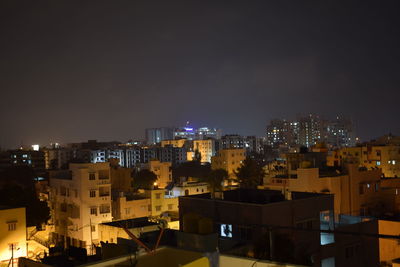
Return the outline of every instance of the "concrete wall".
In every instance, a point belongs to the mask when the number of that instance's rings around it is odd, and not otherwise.
[[[114,220],[120,220],[136,218],[142,217],[146,217],[151,215],[151,201],[149,198],[141,199],[127,200],[126,197],[119,197],[113,201],[113,209],[112,211]]]
[[[302,265],[298,265],[286,263],[281,263],[262,260],[260,260],[249,258],[238,257],[226,255],[220,255],[219,260],[219,267],[229,267],[233,266],[238,267],[247,267],[251,266],[264,267],[284,267],[282,266],[291,267],[299,267]]]
[[[99,236],[100,240],[104,242],[117,243],[117,238],[131,239],[130,238],[129,236],[122,227],[117,227],[103,224],[99,224]],[[139,237],[141,233],[149,232],[159,230],[158,225],[149,225],[151,226],[146,226],[138,228],[133,228],[128,230],[132,233],[137,237]]]
[[[171,181],[172,183],[172,173],[171,166],[172,166],[171,162],[161,162],[157,160],[150,160],[148,164],[148,169],[156,174],[157,178],[156,182],[158,187],[161,188],[165,188]]]
[[[389,263],[400,256],[400,245],[398,239],[379,238],[379,251],[380,261]],[[390,235],[400,236],[400,222],[380,220],[378,221],[379,229],[379,234]]]

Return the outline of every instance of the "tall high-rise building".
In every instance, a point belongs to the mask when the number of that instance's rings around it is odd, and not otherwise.
[[[218,139],[220,139],[222,134],[222,130],[217,128],[204,127],[196,128],[191,127],[188,125],[184,126],[186,127],[178,127],[174,129],[174,134],[173,132],[174,139],[180,139],[182,138],[190,140],[199,140],[211,138]]]
[[[243,136],[235,134],[229,134],[231,135],[226,135],[222,136],[220,140],[216,140],[216,151],[223,149],[243,148],[248,152],[255,152],[260,153],[262,149],[262,143],[263,143],[261,138],[254,136]]]
[[[155,144],[159,143],[164,140],[174,139],[174,129],[171,127],[161,127],[159,128],[147,128],[146,131],[146,140],[147,144]]]
[[[205,139],[209,138],[220,139],[222,135],[222,130],[217,128],[201,127],[196,129],[195,130],[196,139]]]
[[[352,123],[350,119],[337,116],[334,120],[328,121],[324,126],[323,133],[325,134],[324,139],[326,143],[334,147],[346,147],[355,146],[356,142],[356,137],[354,129]]]
[[[266,136],[268,145],[275,147],[283,146],[292,147],[303,146],[310,147],[318,143],[325,142],[330,148],[354,146],[355,142],[355,134],[351,120],[337,116],[334,120],[326,120],[317,115],[310,114],[306,116],[300,116],[295,120],[273,119],[267,126]]]
[[[321,137],[321,132],[323,128],[322,126],[322,122],[319,117],[319,116],[311,114],[307,115],[309,116],[300,117],[298,120],[299,124],[299,130],[298,141],[300,145],[308,147],[312,146],[321,141],[323,141]]]

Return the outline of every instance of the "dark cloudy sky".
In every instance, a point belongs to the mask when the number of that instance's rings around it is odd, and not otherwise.
[[[14,147],[20,144],[79,141],[88,139],[111,140],[124,140],[144,137],[144,128],[171,125],[181,125],[189,119],[195,126],[207,125],[223,128],[225,133],[255,134],[261,136],[268,121],[275,117],[293,118],[299,113],[315,112],[329,117],[338,114],[347,115],[357,122],[359,135],[366,140],[389,132],[400,134],[399,104],[400,90],[400,5],[395,1],[235,1],[164,1],[24,1],[5,1],[0,2],[0,88],[1,92],[0,119],[0,147]]]

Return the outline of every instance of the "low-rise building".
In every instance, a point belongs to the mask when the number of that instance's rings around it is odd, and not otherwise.
[[[27,255],[26,216],[26,212],[24,207],[16,208],[0,206],[0,265],[3,264],[9,265],[11,258],[15,259],[13,263],[16,263],[16,259],[20,257],[26,257]]]
[[[172,183],[172,163],[170,162],[162,162],[158,160],[150,160],[146,167],[156,175],[157,177],[156,185],[160,188],[165,188],[171,181]]]
[[[112,222],[102,223],[98,225],[99,229],[99,237],[102,242],[117,243],[118,238],[130,239],[129,235],[128,235],[124,229],[125,228],[137,237],[144,233],[158,230],[159,225],[158,223],[149,221],[147,217],[143,217],[139,218],[130,219],[114,221]]]
[[[210,192],[209,189],[209,184],[204,182],[190,181],[186,181],[175,185],[173,187],[169,192],[169,195],[175,197],[193,195],[197,194],[201,194]]]
[[[241,165],[243,161],[246,157],[246,154],[245,149],[223,149],[218,151],[216,155],[211,158],[211,165],[212,169],[225,169],[228,173],[228,175],[232,178],[236,178],[235,172]]]
[[[213,199],[207,194],[179,197],[180,230],[186,233],[200,233],[211,230],[219,235],[218,247],[221,253],[233,253],[237,255],[244,255],[257,259],[266,259],[305,265],[329,267],[334,266],[378,266],[379,261],[378,238],[370,238],[369,234],[377,234],[376,220],[341,220],[335,225],[333,206],[334,202],[333,195],[316,193],[292,192],[285,196],[279,191],[267,190],[240,189],[236,190],[224,191],[221,199]]]
[[[151,199],[146,197],[142,195],[130,195],[132,194],[125,195],[121,191],[119,196],[113,198],[112,205],[112,212],[113,220],[123,220],[135,218],[146,217],[151,216]]]
[[[400,145],[396,144],[366,144],[366,145],[354,147],[345,147],[335,151],[334,150],[328,158],[328,165],[333,166],[342,166],[348,163],[352,163],[356,164],[360,167],[364,167],[368,169],[381,169],[384,177],[400,177]]]
[[[166,194],[166,189],[154,189],[152,190],[145,190],[141,193],[131,194],[124,194],[121,192],[118,196],[114,197],[112,207],[113,207],[112,211],[114,220],[129,219],[141,217],[159,216],[166,212],[178,212],[178,198],[170,194]]]
[[[188,141],[187,139],[171,139],[169,140],[165,140],[161,141],[161,146],[164,147],[170,145],[174,147],[184,147],[185,145]]]
[[[384,196],[389,192],[380,188],[381,170],[371,170],[369,171],[361,169],[354,165],[348,165],[347,172],[343,173],[339,173],[334,171],[328,173],[320,171],[319,168],[297,168],[295,178],[278,176],[266,177],[264,180],[264,187],[270,189],[286,192],[296,191],[334,194],[335,198],[335,214],[347,214],[356,216],[363,215],[372,215],[376,212],[379,212],[378,202],[384,200]]]

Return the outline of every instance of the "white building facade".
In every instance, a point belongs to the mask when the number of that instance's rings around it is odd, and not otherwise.
[[[111,191],[110,168],[109,163],[78,163],[69,165],[69,170],[50,172],[50,202],[52,221],[55,227],[55,233],[53,237],[54,242],[62,243],[66,246],[73,246],[86,248],[90,254],[93,250],[93,245],[100,243],[98,232],[98,224],[112,220],[111,209]]]

